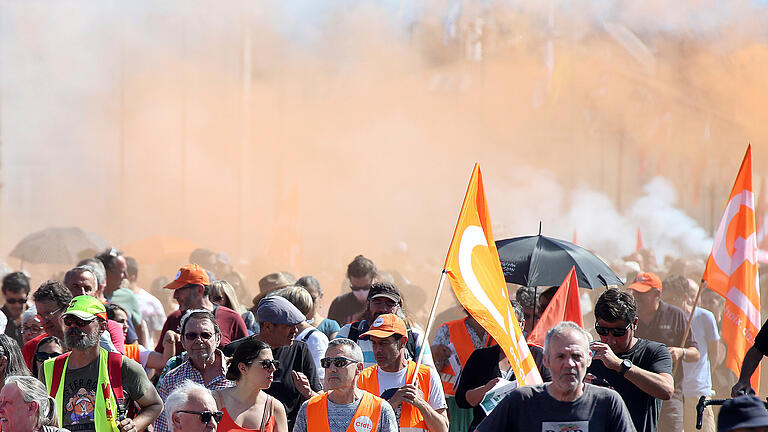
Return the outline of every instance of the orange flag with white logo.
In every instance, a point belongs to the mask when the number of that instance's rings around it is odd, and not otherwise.
[[[455,294],[460,302],[465,308],[499,344],[510,362],[519,385],[530,385],[543,383],[540,375],[513,310],[508,293],[491,229],[491,222],[487,207],[479,164],[475,164],[456,227],[449,249],[444,267]]]
[[[712,251],[707,261],[706,269],[702,278],[707,282],[707,286],[724,297],[726,301],[722,325],[722,338],[728,347],[726,366],[739,376],[743,359],[747,351],[754,343],[754,339],[761,326],[757,255],[754,195],[753,191],[751,145],[747,150],[715,236]],[[759,367],[751,380],[752,387],[758,391],[760,371]]]
[[[583,328],[583,320],[578,289],[578,279],[573,266],[560,286],[537,322],[534,328],[528,336],[527,340],[529,344],[538,346],[543,348],[547,332],[560,322],[569,321],[576,323]]]

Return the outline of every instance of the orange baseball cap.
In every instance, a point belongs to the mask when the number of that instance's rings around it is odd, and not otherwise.
[[[647,292],[655,288],[662,292],[662,283],[660,279],[656,274],[647,272],[645,273],[639,273],[636,278],[634,282],[627,287],[638,292],[643,293]]]
[[[407,329],[403,320],[394,314],[382,314],[374,320],[369,330],[361,335],[359,336],[372,336],[382,338],[388,337],[394,334],[398,334],[403,336],[407,336]]]
[[[166,285],[164,288],[173,290],[178,289],[190,284],[208,285],[211,283],[207,273],[203,268],[196,264],[189,264],[181,267],[177,273],[173,281]]]

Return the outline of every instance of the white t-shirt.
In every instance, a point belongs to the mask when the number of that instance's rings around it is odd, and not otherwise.
[[[710,362],[708,356],[708,343],[715,341],[720,340],[720,337],[715,319],[713,313],[705,309],[697,307],[694,312],[691,330],[698,345],[698,349],[700,353],[700,359],[696,362],[682,362],[684,376],[682,386],[683,396],[697,398],[703,395],[708,397],[713,395],[711,374],[710,369]]]
[[[430,388],[428,397],[423,397],[433,409],[437,410],[447,408],[442,384],[438,375],[434,368],[430,367]],[[379,367],[377,371],[379,386],[379,395],[391,388],[398,388],[404,386],[406,382],[407,367],[395,372],[388,372],[384,371]],[[401,408],[399,405],[395,410],[396,415],[399,425]]]
[[[152,336],[152,332],[157,331],[157,332],[161,331],[167,317],[162,304],[157,298],[142,288],[138,288],[137,292],[134,293],[139,305],[142,317],[147,323],[146,344],[148,346],[154,346],[155,342]]]
[[[327,336],[313,327],[308,327],[297,335],[294,339],[303,341],[306,343],[312,355],[315,365],[317,374],[320,381],[324,383],[325,370],[320,366],[320,361],[324,356],[329,344]],[[306,336],[311,332],[312,332],[308,337]]]

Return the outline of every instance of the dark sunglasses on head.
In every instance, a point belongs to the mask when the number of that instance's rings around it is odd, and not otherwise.
[[[223,412],[219,411],[215,412],[207,411],[203,411],[201,412],[197,411],[179,410],[178,413],[185,413],[198,415],[202,424],[207,424],[212,420],[210,419],[215,419],[218,424],[223,416]]]
[[[41,352],[37,352],[35,355],[35,360],[38,361],[43,362],[51,358],[54,358],[62,354],[60,353],[53,353]]]
[[[7,298],[6,303],[11,304],[23,304],[27,302],[27,299],[25,298],[23,299],[8,299]]]
[[[625,335],[632,324],[630,322],[626,327],[622,328],[612,328],[600,326],[595,323],[595,329],[598,335],[603,336],[608,336],[610,332],[615,337],[621,337]]]
[[[84,320],[71,316],[67,315],[69,316],[65,316],[62,320],[65,325],[65,326],[70,327],[76,326],[77,327],[84,327],[90,324],[93,321],[88,321]]]
[[[250,364],[257,363],[261,365],[263,369],[268,370],[271,368],[278,370],[280,366],[280,362],[277,360],[264,359],[262,360],[252,360],[246,364]]]
[[[198,337],[202,338],[204,340],[208,340],[212,338],[213,337],[213,333],[207,332],[199,332],[201,333],[193,332],[189,332],[185,334],[185,338],[189,341],[194,341],[198,339]]]
[[[331,358],[327,357],[320,359],[320,363],[323,368],[329,368],[332,364],[338,368],[345,367],[352,363],[358,363],[357,361],[344,357],[333,357]]]

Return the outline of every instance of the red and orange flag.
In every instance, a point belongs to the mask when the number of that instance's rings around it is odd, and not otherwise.
[[[578,289],[578,279],[574,268],[572,267],[563,282],[557,290],[527,339],[529,344],[544,347],[546,333],[556,325],[564,321],[571,321],[577,324],[583,328],[583,320]]]
[[[491,229],[491,222],[487,207],[479,164],[475,164],[446,260],[444,267],[458,300],[473,317],[481,324],[503,349],[513,369],[519,385],[541,384],[542,380],[512,308]]]
[[[707,282],[707,286],[724,297],[726,301],[722,325],[722,339],[726,342],[728,349],[725,365],[739,377],[743,359],[748,349],[753,345],[755,337],[761,326],[754,197],[752,173],[751,145],[747,150],[715,236],[712,251],[707,261],[706,269],[702,278]],[[758,368],[751,381],[752,387],[758,391],[760,373]]]

